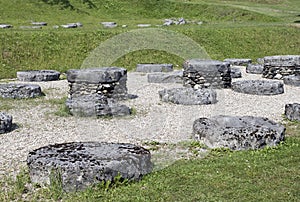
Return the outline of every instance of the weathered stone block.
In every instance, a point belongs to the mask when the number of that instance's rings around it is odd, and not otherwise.
[[[0,84],[0,97],[5,98],[21,99],[24,98],[33,98],[38,97],[43,95],[41,89],[39,85],[27,84],[26,84],[6,83],[4,84]]]
[[[292,104],[286,104],[285,107],[285,115],[289,120],[296,121],[294,120],[299,121],[300,121],[300,104],[298,103],[294,103]]]
[[[227,62],[231,64],[229,65],[236,66],[247,66],[247,65],[252,63],[252,60],[250,59],[241,59],[231,58],[227,58],[229,59],[225,59],[224,62]]]
[[[5,113],[4,112],[0,112],[0,134],[1,134],[11,131],[12,127],[12,116]]]
[[[246,73],[255,74],[262,74],[263,72],[264,66],[260,64],[250,64],[248,65],[247,65],[246,69]]]
[[[283,78],[284,84],[287,85],[295,86],[300,87],[300,75],[296,76],[292,75],[288,76],[287,76]]]
[[[148,74],[147,77],[149,83],[182,83],[183,81],[183,72],[181,71],[173,71],[175,72],[170,72],[166,73],[162,72],[152,73]]]
[[[247,94],[264,95],[275,95],[284,93],[284,84],[278,81],[257,80],[244,80],[242,81],[237,81],[232,83],[232,90],[238,92]]]
[[[231,68],[231,78],[241,78],[242,76],[241,70],[238,68]]]
[[[69,143],[50,145],[30,151],[27,158],[27,164],[29,168],[30,179],[33,183],[46,184],[50,184],[54,175],[56,175],[56,179],[61,182],[62,186],[65,191],[75,191],[82,190],[92,185],[105,181],[113,181],[116,176],[120,175],[122,179],[135,180],[140,180],[145,175],[152,171],[151,155],[149,151],[141,147],[132,144],[110,143],[88,142],[73,142]]]
[[[196,90],[191,88],[176,88],[172,89],[167,89],[160,91],[159,92],[159,96],[162,102],[170,102],[175,104],[190,105],[202,105],[213,104],[217,102],[217,93],[212,89],[200,89]]]
[[[213,60],[191,59],[192,60],[188,60],[184,63],[183,82],[184,86],[189,87],[196,88],[194,89],[210,87],[215,88],[230,88],[231,86],[231,71],[230,64],[228,63]]]
[[[149,73],[156,72],[169,72],[173,71],[173,65],[171,64],[137,64],[136,71],[139,72]]]
[[[261,149],[268,146],[275,146],[279,143],[284,140],[285,130],[284,126],[268,119],[260,117],[244,116],[239,117],[229,116],[217,116],[210,118],[203,118],[197,119],[194,123],[193,128],[193,132],[196,140],[200,141],[207,145],[210,148],[228,148],[234,150]]]
[[[60,74],[60,72],[53,70],[29,70],[27,71],[18,71],[17,73],[17,77],[19,81],[30,81],[28,82],[35,81],[39,82],[44,81],[50,81],[59,80]]]

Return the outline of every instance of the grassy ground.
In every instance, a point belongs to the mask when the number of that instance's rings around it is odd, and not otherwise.
[[[91,1],[95,4],[84,4],[79,0],[70,0],[71,6],[46,4],[44,0],[2,0],[0,4],[0,23],[14,24],[14,29],[0,30],[0,78],[14,78],[18,70],[39,69],[54,69],[64,72],[69,69],[79,68],[89,53],[107,39],[136,28],[136,24],[141,23],[162,24],[165,18],[176,17],[183,17],[190,20],[203,21],[202,25],[194,25],[175,26],[162,28],[188,36],[205,49],[211,58],[221,60],[234,57],[255,59],[266,55],[289,54],[300,54],[300,34],[299,23],[293,23],[300,20],[300,0],[244,0],[240,1],[228,0],[209,0],[205,1],[197,0],[107,0]],[[146,176],[142,181],[134,183],[125,183],[119,182],[115,185],[103,184],[80,193],[68,194],[61,192],[60,186],[56,184],[45,188],[30,184],[26,168],[14,181],[10,178],[0,180],[0,201],[106,201],[300,201],[300,166],[300,123],[287,122],[287,138],[285,142],[276,148],[267,148],[260,151],[231,152],[227,150],[214,150],[204,159],[181,160],[169,167]],[[180,68],[184,59],[164,51],[152,50],[141,50],[132,52],[116,60],[114,65],[125,67],[130,70],[134,69],[137,63],[171,63]],[[30,25],[31,21],[47,21],[49,25],[41,30],[23,30],[18,27],[24,25]],[[53,29],[53,26],[78,21],[84,24],[84,28],[67,30],[59,29]],[[128,28],[103,29],[100,25],[101,21],[116,21],[119,25],[126,24]],[[2,110],[10,109],[14,106],[9,102],[0,101]]]
[[[118,181],[114,184],[105,183],[88,189],[83,192],[71,193],[68,194],[61,191],[59,184],[54,184],[49,187],[40,188],[39,186],[30,184],[28,175],[26,170],[21,173],[15,181],[10,178],[1,181],[0,201],[56,201],[60,200],[65,201],[168,201],[300,201],[300,185],[299,181],[300,171],[300,122],[286,122],[287,137],[285,142],[274,148],[266,148],[262,150],[234,152],[228,150],[218,149],[211,150],[209,155],[204,158],[200,159],[196,157],[189,160],[180,160],[163,170],[157,171],[144,177],[140,182],[130,183]]]

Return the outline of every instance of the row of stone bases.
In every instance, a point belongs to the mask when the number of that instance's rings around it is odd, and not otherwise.
[[[277,56],[273,57],[265,57],[263,65],[252,65],[249,59],[229,59],[225,62],[209,60],[189,60],[185,62],[183,71],[173,71],[173,66],[169,64],[139,64],[136,71],[148,73],[148,82],[168,82],[183,83],[184,87],[180,88],[162,90],[158,93],[162,101],[171,102],[178,104],[212,104],[217,102],[217,94],[214,89],[230,88],[238,92],[262,95],[271,95],[283,93],[283,85],[280,81],[264,80],[258,80],[231,82],[233,77],[241,77],[237,69],[232,70],[231,65],[247,65],[247,73],[263,73],[263,77],[278,79],[295,78],[291,84],[299,87],[299,80],[300,56]],[[50,145],[30,152],[27,159],[31,180],[37,183],[50,183],[52,178],[60,180],[65,191],[74,191],[83,189],[90,185],[103,181],[113,181],[119,174],[122,179],[137,180],[152,170],[151,156],[149,151],[141,147],[129,144],[124,144],[89,142],[74,142],[69,143]],[[75,70],[69,70],[67,74],[70,90],[68,99],[66,103],[73,115],[86,116],[103,116],[126,115],[130,114],[130,109],[126,106],[118,104],[118,101],[130,98],[128,94],[126,85],[127,77],[127,72],[124,68],[111,67],[109,68],[99,68]],[[257,149],[267,146],[274,146],[284,139],[285,128],[281,125],[265,118],[245,116],[238,117],[224,116],[218,116],[210,118],[200,118],[194,121],[193,128],[194,137],[211,148],[224,147],[236,150]],[[0,95],[5,98],[37,97],[32,84],[2,84],[0,88]],[[20,81],[41,81],[58,79],[50,69],[45,71],[18,72],[17,76]],[[285,113],[290,120],[300,120],[300,103],[286,104]],[[0,113],[0,133],[11,131],[12,117],[4,113]]]

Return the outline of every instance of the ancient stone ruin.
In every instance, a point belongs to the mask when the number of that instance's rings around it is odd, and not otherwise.
[[[242,76],[241,70],[238,68],[231,68],[231,78],[241,78]]]
[[[237,81],[232,83],[232,90],[241,93],[258,95],[275,95],[284,93],[284,84],[278,81],[258,80],[243,80],[241,81]]]
[[[193,131],[195,139],[206,144],[210,148],[227,148],[235,150],[260,149],[269,146],[275,146],[279,143],[284,140],[285,130],[284,126],[268,119],[260,117],[244,116],[239,117],[231,116],[217,116],[210,118],[200,118],[195,121],[193,125]]]
[[[27,84],[8,83],[3,83],[5,84],[0,84],[0,97],[5,98],[21,99],[24,98],[33,98],[38,97],[43,95],[43,94],[39,85]]]
[[[250,59],[242,59],[232,58],[228,58],[223,61],[226,62],[230,63],[230,65],[235,66],[247,66],[247,65],[252,63],[252,60]]]
[[[154,72],[169,72],[173,71],[173,65],[171,64],[137,64],[136,71],[137,72],[151,73]]]
[[[275,79],[282,79],[286,76],[292,75],[296,75],[294,76],[300,75],[300,55],[281,55],[277,56],[270,56],[264,57],[264,65],[263,76],[264,78]]]
[[[231,86],[231,73],[230,64],[225,62],[217,61],[213,60],[191,59],[192,60],[188,60],[184,63],[183,82],[184,86],[189,87],[196,89],[211,87],[214,88],[230,88]]]
[[[29,82],[34,81],[38,82],[45,81],[52,81],[59,80],[60,74],[60,72],[53,70],[29,70],[27,71],[18,71],[17,73],[17,77],[19,81],[27,81]]]
[[[286,104],[285,107],[285,115],[289,120],[294,121],[300,121],[300,104],[298,103],[294,103],[292,104]]]
[[[5,113],[4,112],[0,112],[0,134],[1,134],[11,131],[12,127],[12,116]]]
[[[94,116],[98,117],[105,116],[121,116],[130,114],[130,110],[127,106],[118,104],[118,101],[123,100],[128,98],[126,82],[127,82],[127,70],[123,68],[113,67],[105,67],[103,68],[94,68],[75,70],[69,70],[67,73],[67,79],[69,83],[70,90],[69,91],[69,96],[66,103],[67,107],[69,108],[72,115],[83,116]]]
[[[147,76],[148,82],[151,83],[183,83],[183,71],[175,71],[171,72],[161,72],[149,73]]]
[[[263,72],[263,68],[264,68],[262,64],[248,64],[246,68],[246,73],[255,74],[262,74]]]
[[[72,142],[60,144],[50,145],[29,152],[27,159],[27,163],[29,170],[30,178],[33,183],[46,184],[50,184],[51,180],[55,179],[61,182],[64,191],[75,191],[82,190],[90,186],[101,182],[112,181],[119,175],[122,179],[135,180],[140,180],[145,175],[152,171],[151,155],[149,151],[139,146],[130,144],[112,143],[86,142]]]
[[[300,87],[300,75],[296,76],[295,75],[291,75],[289,76],[285,76],[283,79],[283,81],[285,85],[289,85],[293,86]]]
[[[201,89],[183,88],[175,88],[171,89],[167,89],[160,91],[159,92],[159,96],[162,102],[170,102],[175,104],[190,105],[202,105],[213,104],[217,102],[217,93],[212,89]]]

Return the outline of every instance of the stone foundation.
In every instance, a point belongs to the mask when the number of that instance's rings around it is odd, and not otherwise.
[[[136,71],[139,72],[149,73],[156,72],[169,72],[173,71],[173,65],[171,64],[137,64]]]
[[[264,57],[264,63],[263,76],[264,78],[275,79],[282,79],[286,76],[293,75],[300,75],[300,55],[283,55],[279,56],[270,56]]]
[[[19,99],[28,98],[33,98],[38,97],[43,95],[41,89],[39,85],[27,84],[26,84],[6,83],[4,84],[0,84],[0,97],[5,98]]]
[[[231,73],[230,64],[225,62],[211,60],[191,59],[193,60],[188,60],[184,63],[183,82],[184,86],[189,87],[191,87],[195,89],[211,87],[214,88],[230,88],[231,86]]]
[[[60,74],[60,72],[53,70],[30,70],[28,71],[21,71],[17,72],[17,77],[19,81],[27,81],[29,82],[34,81],[38,82],[45,81],[50,81],[59,80]]]
[[[69,97],[66,104],[70,110],[71,114],[75,115],[84,116],[97,116],[126,115],[130,114],[130,109],[124,105],[119,105],[117,102],[128,98],[126,83],[127,81],[127,70],[122,68],[112,67],[107,67],[103,68],[95,68],[75,70],[69,70],[67,73],[67,77],[69,84],[70,89],[69,92]]]
[[[258,95],[275,95],[284,93],[284,84],[278,81],[257,80],[244,80],[242,81],[237,81],[232,83],[232,90],[241,93]]]

